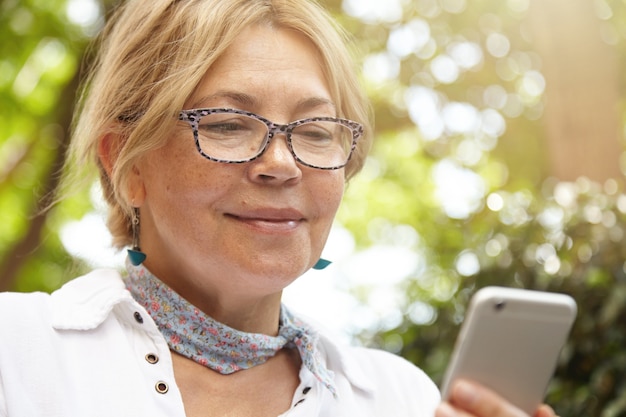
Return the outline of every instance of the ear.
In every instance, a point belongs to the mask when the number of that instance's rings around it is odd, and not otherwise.
[[[112,177],[114,170],[122,145],[122,139],[119,135],[112,133],[108,133],[99,139],[97,151],[99,160],[108,177],[112,182]],[[144,202],[146,194],[145,187],[140,169],[135,163],[127,175],[125,183],[125,188],[123,192],[131,206],[136,207],[140,207]]]
[[[127,196],[129,199],[132,207],[141,207],[145,201],[146,195],[146,189],[144,181],[140,168],[138,164],[134,164],[128,174],[127,181],[126,180],[127,188]]]
[[[107,133],[98,140],[97,154],[100,162],[108,177],[111,178],[114,166],[120,151],[121,145],[121,140],[120,136],[112,133]]]

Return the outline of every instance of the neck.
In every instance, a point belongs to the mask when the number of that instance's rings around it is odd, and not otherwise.
[[[197,305],[194,301],[187,299],[189,301],[215,320],[235,329],[245,332],[252,333],[258,333],[272,336],[276,336],[278,333],[280,309],[280,293],[260,299],[251,300],[229,297],[212,297],[203,299],[202,307]],[[186,298],[186,295],[182,294],[180,295]]]
[[[237,330],[250,333],[257,333],[275,336],[278,330],[282,291],[267,295],[255,295],[241,291],[237,288],[232,288],[226,285],[217,286],[210,284],[214,281],[201,276],[197,279],[181,279],[166,273],[162,275],[152,270],[150,265],[146,263],[146,268],[191,304],[215,320]]]

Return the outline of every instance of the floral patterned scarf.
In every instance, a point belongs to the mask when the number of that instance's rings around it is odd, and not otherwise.
[[[142,265],[135,266],[127,261],[126,267],[129,274],[126,284],[134,299],[145,308],[154,321],[165,338],[171,350],[223,374],[228,374],[264,363],[283,348],[297,348],[304,365],[335,395],[336,391],[333,382],[333,372],[326,368],[316,347],[317,335],[315,331],[292,315],[285,306],[281,304],[279,334],[275,337],[262,334],[241,332],[216,321],[195,307],[151,273]]]

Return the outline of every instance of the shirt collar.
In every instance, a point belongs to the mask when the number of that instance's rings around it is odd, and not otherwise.
[[[115,306],[123,303],[135,305],[136,303],[127,289],[119,272],[112,269],[97,269],[81,277],[73,279],[51,294],[52,316],[52,327],[58,330],[88,330],[95,329],[107,319]],[[319,344],[326,362],[326,366],[337,374],[343,374],[351,385],[369,394],[373,393],[375,389],[375,382],[364,372],[359,362],[348,353],[354,348],[339,345],[326,335],[324,331],[320,331]],[[310,323],[306,320],[311,327],[320,328]]]
[[[106,319],[117,304],[124,302],[133,302],[132,298],[126,288],[119,272],[112,269],[98,269],[78,278],[71,280],[58,290],[51,294],[52,316],[52,322],[53,328],[61,330],[89,330],[97,328]]]
[[[328,368],[333,370],[336,374],[342,374],[349,382],[353,386],[361,390],[367,394],[373,394],[376,388],[376,384],[372,377],[363,371],[363,368],[359,361],[350,354],[355,349],[360,349],[352,346],[340,345],[335,342],[323,330],[319,332],[320,336],[319,341],[323,354],[326,359],[326,364]]]

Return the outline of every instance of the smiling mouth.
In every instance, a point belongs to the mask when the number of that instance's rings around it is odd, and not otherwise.
[[[226,214],[226,216],[240,222],[259,229],[266,229],[270,231],[285,231],[292,230],[299,226],[304,220],[303,218],[262,217],[250,216],[241,216],[230,214]]]

